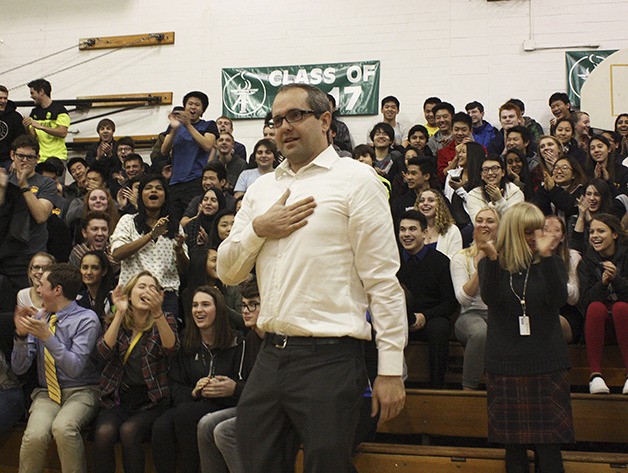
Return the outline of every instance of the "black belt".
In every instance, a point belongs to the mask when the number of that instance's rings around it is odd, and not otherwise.
[[[265,343],[276,348],[281,349],[291,346],[309,346],[332,345],[355,343],[361,342],[362,341],[349,336],[337,337],[317,337],[291,336],[273,333],[265,333]]]

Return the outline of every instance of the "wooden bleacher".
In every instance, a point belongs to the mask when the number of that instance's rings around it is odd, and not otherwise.
[[[429,379],[428,350],[427,342],[410,341],[405,351],[405,355],[408,372],[407,383],[427,383]],[[619,347],[615,345],[605,347],[602,365],[604,379],[609,387],[621,388],[624,384],[626,375]],[[568,345],[568,352],[572,366],[569,375],[569,379],[572,386],[582,388],[588,392],[589,370],[585,345]],[[445,380],[448,385],[456,385],[461,386],[462,374],[462,363],[464,348],[459,342],[450,339],[449,354],[449,365]]]
[[[486,391],[408,389],[405,408],[400,415],[379,427],[379,432],[402,435],[418,435],[481,438],[486,438],[487,430]],[[597,395],[572,393],[572,406],[577,442],[628,443],[628,395]]]
[[[476,439],[480,444],[486,439],[487,429],[486,395],[485,391],[437,390],[408,388],[405,408],[399,416],[379,427],[379,440],[385,438],[387,443],[364,443],[358,449],[353,463],[361,473],[407,473],[419,471],[442,473],[504,473],[504,450],[499,448],[459,447],[454,439]],[[563,451],[565,473],[628,473],[628,396],[619,394],[597,395],[573,392],[571,396],[577,443],[574,449],[595,451]],[[420,342],[411,342],[406,351],[409,385],[428,382],[427,344]],[[24,424],[0,436],[0,473],[17,471],[20,445]],[[617,392],[624,382],[623,364],[618,347],[606,347],[603,365],[606,382]],[[588,392],[588,371],[585,347],[572,345],[569,352],[573,367],[570,378],[573,385]],[[447,377],[447,383],[460,385],[463,347],[453,340],[450,344],[450,365]],[[48,453],[45,472],[60,472],[60,464],[53,444]],[[123,472],[119,445],[117,451],[117,472]],[[147,445],[147,471],[153,471]],[[92,444],[87,440],[87,455],[90,462]],[[302,471],[299,459],[296,471]],[[441,445],[424,445],[438,442]]]
[[[360,445],[354,459],[354,464],[360,473],[380,473],[384,472],[407,473],[425,472],[430,473],[504,473],[505,469],[503,449],[491,448],[480,448],[448,447],[365,443]],[[563,452],[563,460],[566,473],[626,473],[628,466],[628,454],[577,452]]]
[[[83,151],[90,145],[99,141],[99,136],[94,137],[88,137],[74,138],[73,141],[66,143],[67,149],[75,151]],[[151,149],[158,136],[157,134],[149,134],[145,135],[133,135],[129,136],[134,140],[136,146],[136,150],[143,149]],[[123,136],[127,135],[116,136],[116,140]]]

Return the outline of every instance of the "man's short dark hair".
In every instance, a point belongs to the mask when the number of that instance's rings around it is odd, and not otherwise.
[[[605,133],[609,134],[612,138],[612,140],[615,144],[616,145],[620,145],[622,140],[622,135],[617,132],[613,130],[602,130],[601,134]]]
[[[332,113],[331,105],[327,97],[327,94],[318,88],[308,84],[296,84],[288,84],[281,87],[277,93],[277,95],[283,92],[293,89],[297,89],[304,90],[307,94],[307,104],[318,119],[323,113],[328,112]]]
[[[330,102],[332,106],[332,108],[336,108],[337,105],[336,100],[334,96],[328,93],[327,96],[327,97]]]
[[[215,172],[219,181],[227,180],[227,174],[225,166],[220,161],[215,160],[208,163],[202,170],[202,174],[209,171]]]
[[[189,98],[193,97],[198,99],[201,101],[202,107],[202,111],[204,112],[207,108],[209,104],[209,100],[208,96],[204,93],[200,91],[191,91],[186,94],[183,98],[183,101],[182,101],[184,108]]]
[[[570,106],[570,101],[568,96],[566,93],[562,92],[555,92],[550,96],[548,104],[551,106],[551,104],[557,101],[561,101],[565,104],[569,104]]]
[[[4,92],[4,93],[8,94],[9,92],[7,87],[3,85],[0,85],[0,92]]]
[[[27,85],[28,87],[33,89],[38,92],[43,92],[49,97],[51,97],[51,92],[52,88],[50,82],[42,78],[31,81]]]
[[[395,139],[395,131],[393,127],[389,124],[384,122],[380,122],[375,125],[372,129],[369,135],[372,142],[377,131],[382,131],[388,135],[391,141],[391,146]]]
[[[264,119],[264,128],[267,127],[271,127],[272,117],[272,111],[268,111],[265,116]]]
[[[364,144],[360,144],[355,147],[352,152],[352,158],[357,159],[362,156],[368,155],[374,160],[376,159],[376,155],[374,150],[372,146]]]
[[[62,160],[56,157],[52,156],[44,161],[38,164],[35,169],[37,173],[41,174],[44,172],[49,172],[53,173],[58,177],[62,176],[65,170],[65,167]]]
[[[423,133],[422,134],[426,137],[424,138],[429,139],[429,133],[425,126],[418,124],[411,127],[407,135],[408,139],[417,132]]]
[[[422,213],[417,210],[407,210],[400,215],[399,221],[404,220],[411,220],[419,222],[420,227],[424,232],[427,228],[427,219]]]
[[[144,162],[143,159],[141,155],[135,153],[131,153],[123,158],[123,163],[125,164],[130,161],[139,161],[142,166]]]
[[[531,134],[527,127],[526,127],[522,125],[517,125],[507,130],[506,131],[506,137],[510,134],[514,132],[519,133],[521,136],[524,142],[530,143],[531,139]]]
[[[100,120],[97,125],[97,133],[102,128],[105,126],[108,126],[112,128],[112,131],[115,131],[115,124],[112,120],[108,118],[103,118],[105,119]]]
[[[40,149],[38,141],[35,137],[27,134],[23,134],[18,136],[12,143],[11,146],[12,151],[16,151],[20,148],[29,148],[33,150],[38,154]]]
[[[125,184],[125,187],[132,188],[132,186],[136,183],[140,184],[139,183],[143,177],[144,176],[140,174],[128,179]]]
[[[82,282],[80,271],[77,267],[67,263],[57,263],[49,266],[46,272],[48,273],[47,279],[53,288],[61,285],[63,297],[68,300],[74,301],[78,293],[81,288]]]
[[[400,103],[398,99],[394,96],[391,95],[386,97],[381,100],[381,107],[383,108],[386,103],[390,103],[391,102],[395,104],[398,109],[400,109]]]
[[[436,105],[441,103],[443,101],[439,98],[437,97],[430,97],[426,99],[423,104],[423,108],[424,110],[427,105]]]
[[[66,164],[66,168],[70,171],[73,165],[77,163],[80,163],[87,168],[88,166],[87,162],[84,158],[80,157],[74,157],[70,159],[69,159]]]
[[[525,105],[523,101],[519,99],[515,98],[512,98],[507,101],[518,106],[521,111],[522,115],[525,111]]]
[[[455,109],[454,109],[453,105],[447,102],[441,102],[438,104],[436,104],[432,110],[432,112],[435,116],[437,112],[441,110],[446,110],[451,114],[452,118],[455,113]]]
[[[407,162],[407,166],[411,166],[411,165],[419,167],[423,175],[430,174],[430,184],[432,179],[436,177],[436,169],[432,159],[424,156],[411,157]]]
[[[253,280],[245,282],[240,285],[240,292],[243,298],[250,299],[256,297],[260,297],[259,289],[257,282],[254,278]]]
[[[466,113],[462,112],[459,112],[453,115],[452,124],[457,123],[463,123],[467,125],[471,130],[472,126],[472,120],[470,116]]]
[[[132,148],[133,149],[135,149],[135,141],[129,136],[124,136],[126,137],[119,138],[117,141],[118,147],[121,146],[128,146]]]
[[[106,221],[109,227],[111,221],[110,216],[106,212],[98,211],[94,211],[92,210],[87,213],[82,223],[83,224],[82,229],[86,229],[90,221],[95,219],[102,220]]]
[[[468,112],[476,108],[482,113],[484,113],[484,106],[478,101],[473,101],[467,104],[466,103],[465,110]]]
[[[106,184],[109,178],[109,172],[104,167],[94,163],[87,169],[86,174],[86,175],[90,173],[97,173],[101,176],[103,183],[105,183]]]
[[[41,175],[45,172],[51,173],[55,175],[55,176],[59,176],[57,173],[57,169],[55,165],[50,162],[46,161],[37,164],[35,168],[35,172]]]

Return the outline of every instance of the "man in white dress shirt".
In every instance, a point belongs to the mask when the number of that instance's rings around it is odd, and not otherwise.
[[[277,143],[285,160],[274,172],[261,176],[248,190],[229,237],[218,249],[218,274],[224,284],[236,284],[244,280],[255,264],[262,303],[258,326],[266,332],[266,338],[238,406],[237,437],[244,468],[247,473],[283,470],[282,445],[295,431],[304,443],[304,472],[351,472],[351,445],[358,419],[360,402],[367,380],[364,367],[363,340],[370,339],[371,328],[364,315],[369,307],[379,352],[378,375],[373,386],[373,413],[385,421],[397,415],[404,406],[405,394],[402,379],[403,349],[407,339],[406,309],[402,290],[395,276],[400,265],[386,193],[373,169],[353,160],[341,159],[329,143],[328,134],[332,117],[327,95],[310,85],[292,84],[281,89],[275,99],[272,110]]]

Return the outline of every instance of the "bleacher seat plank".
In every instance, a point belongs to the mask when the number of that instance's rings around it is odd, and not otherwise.
[[[407,381],[411,383],[427,383],[429,379],[428,347],[426,342],[411,341],[405,349],[405,356],[408,373]],[[625,370],[619,347],[615,345],[605,347],[602,363],[604,379],[610,387],[621,388],[625,381]],[[569,380],[572,386],[588,387],[590,372],[586,352],[586,347],[582,345],[568,345],[568,352],[572,367],[569,373]],[[448,384],[461,384],[462,378],[462,360],[464,353],[464,347],[459,342],[451,340],[449,344],[449,365],[445,380]]]
[[[420,471],[429,471],[449,473],[496,472],[504,473],[504,449],[492,448],[469,448],[424,446],[387,444],[364,443],[358,447],[358,451],[353,460],[360,473],[382,473],[391,472],[400,473]],[[624,454],[585,452],[563,452],[563,456],[566,473],[626,473],[628,466],[628,455]]]
[[[482,391],[461,391],[441,390],[407,389],[406,406],[399,416],[380,426],[379,431],[385,433],[483,438],[487,436],[486,392]],[[580,442],[598,442],[625,443],[628,438],[628,395],[606,395],[572,394],[572,405],[576,435],[576,440]]]

